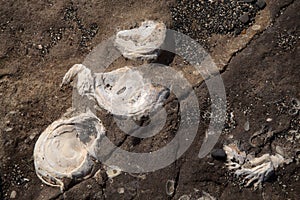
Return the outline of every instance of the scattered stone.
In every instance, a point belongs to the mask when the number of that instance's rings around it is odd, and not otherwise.
[[[189,36],[194,39],[206,48],[210,44],[207,44],[207,38],[211,37],[214,34],[227,34],[232,33],[237,35],[241,33],[241,31],[248,28],[249,24],[247,22],[254,21],[257,13],[260,10],[258,6],[242,1],[210,1],[188,0],[190,1],[182,0],[177,0],[175,5],[171,9],[172,18],[174,23],[174,30],[181,32]],[[249,14],[248,15],[249,20],[245,23],[238,18],[245,13]]]
[[[271,118],[267,118],[266,121],[269,122],[273,121],[273,119]]]
[[[240,16],[239,20],[243,23],[245,24],[249,22],[250,19],[248,14],[246,13],[244,14],[241,16]]]
[[[252,28],[253,30],[257,31],[261,29],[261,26],[259,25],[253,25]]]
[[[44,47],[40,44],[36,47],[40,50],[44,49],[42,48]]]
[[[11,199],[15,199],[17,194],[17,192],[16,191],[12,191],[10,197]]]
[[[118,188],[117,191],[119,194],[124,194],[125,190],[122,186],[121,188]]]
[[[88,184],[87,187],[88,189],[92,189],[92,185]]]
[[[14,129],[12,128],[8,128],[4,131],[6,132],[10,132]]]
[[[37,133],[34,133],[30,135],[29,138],[31,140],[32,140],[36,137]]]
[[[249,131],[250,129],[250,124],[248,120],[247,120],[244,125],[244,129],[245,131]]]
[[[266,6],[266,2],[263,0],[258,0],[256,3],[257,6],[261,9],[262,9]]]
[[[219,160],[226,160],[227,154],[226,156],[226,152],[222,149],[214,149],[211,153],[211,155],[214,159]]]
[[[175,181],[173,180],[168,180],[166,184],[166,191],[167,195],[172,196],[175,190]]]

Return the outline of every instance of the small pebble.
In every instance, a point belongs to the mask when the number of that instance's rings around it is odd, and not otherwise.
[[[17,194],[17,192],[16,191],[12,191],[10,197],[11,199],[15,199]]]
[[[270,122],[274,119],[270,118],[267,118],[266,121],[268,122]]]
[[[226,160],[227,155],[226,154],[224,150],[222,149],[214,149],[211,153],[211,155],[214,159],[219,160]]]
[[[259,25],[253,25],[252,28],[253,30],[257,31],[261,29],[261,26]]]
[[[239,18],[240,21],[245,24],[249,22],[250,19],[248,14],[246,13],[241,16]]]
[[[43,47],[42,45],[38,45],[37,47],[40,51],[41,49],[42,51]]]
[[[88,183],[87,187],[88,189],[92,189],[92,185],[89,185]]]
[[[244,129],[245,131],[249,131],[250,129],[250,124],[248,120],[247,120],[244,125]]]
[[[34,139],[36,135],[34,134],[33,134],[29,136],[30,140],[33,140]]]
[[[4,131],[9,132],[13,130],[13,128],[8,128]]]
[[[266,2],[263,0],[258,0],[256,3],[257,6],[261,9],[262,9],[266,6]]]
[[[125,191],[126,190],[122,187],[120,188],[118,188],[117,191],[119,194],[123,194]]]

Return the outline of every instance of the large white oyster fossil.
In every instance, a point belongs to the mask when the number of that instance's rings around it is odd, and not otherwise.
[[[169,93],[169,90],[163,87],[157,86],[153,86],[149,80],[145,79],[137,69],[132,67],[125,67],[106,73],[94,73],[82,64],[75,64],[66,74],[63,79],[62,85],[69,83],[77,74],[77,83],[76,87],[78,92],[81,96],[86,96],[96,101],[100,107],[115,115],[131,117],[136,117],[147,116],[152,111],[162,105]]]
[[[230,170],[236,170],[235,173],[238,177],[243,176],[243,183],[246,182],[245,187],[247,187],[254,183],[254,188],[258,188],[263,182],[267,180],[270,176],[279,166],[285,162],[285,160],[283,156],[277,153],[275,155],[265,154],[261,156],[256,158],[250,155],[246,156],[245,152],[239,150],[236,145],[232,144],[228,145],[224,145],[223,149],[224,149],[227,155],[227,165]]]
[[[151,60],[156,59],[159,54],[159,50],[161,46],[164,42],[166,34],[166,27],[163,23],[151,21],[144,21],[139,28],[128,30],[124,30],[117,33],[115,41],[115,46],[117,47],[124,57],[131,59],[137,59],[141,58],[142,59]]]
[[[92,112],[88,111],[88,112],[80,114],[74,117],[68,118],[66,116],[52,123],[40,136],[35,145],[34,152],[34,163],[37,176],[46,184],[59,187],[64,191],[64,179],[79,180],[83,180],[93,175],[93,170],[94,164],[93,157],[95,157],[95,152],[101,136],[105,134],[105,130],[101,122]]]

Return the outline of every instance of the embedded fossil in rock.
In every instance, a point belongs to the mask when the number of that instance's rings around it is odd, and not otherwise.
[[[87,97],[97,102],[98,106],[106,110],[115,115],[133,117],[137,117],[148,116],[149,113],[161,106],[169,94],[169,90],[160,86],[155,86],[151,84],[150,80],[143,78],[142,74],[136,68],[130,67],[124,67],[110,72],[102,73],[94,73],[82,64],[76,64],[67,72],[63,79],[62,85],[69,83],[76,75],[78,78],[76,87],[79,95]]]
[[[121,174],[122,170],[117,166],[105,166],[106,173],[108,177],[109,178],[111,179]]]
[[[249,144],[253,147],[257,147],[265,145],[274,135],[274,131],[273,131],[267,126],[263,126],[262,129],[254,133],[249,139]],[[254,142],[255,138],[259,138],[257,137],[262,137],[262,142],[257,144]]]
[[[151,60],[156,59],[159,54],[159,49],[163,43],[165,39],[166,35],[166,27],[163,23],[151,21],[144,21],[139,28],[128,30],[124,30],[117,33],[115,41],[115,46],[117,47],[124,57],[131,59],[139,59],[139,58],[147,60]]]
[[[94,164],[95,150],[100,139],[105,133],[105,129],[99,119],[90,111],[80,114],[74,117],[68,117],[72,112],[68,113],[60,119],[52,123],[40,136],[35,145],[34,152],[34,163],[37,176],[47,185],[60,187],[64,191],[65,185],[65,181],[70,180],[75,180],[79,181],[90,177],[94,172]]]
[[[229,170],[236,170],[235,175],[243,177],[243,183],[246,181],[245,187],[247,187],[254,183],[254,188],[256,188],[269,178],[278,167],[286,161],[283,156],[277,153],[275,155],[265,154],[259,157],[255,158],[249,154],[247,156],[246,153],[239,150],[236,145],[231,144],[229,145],[224,145],[223,149],[224,149],[227,155],[227,165]]]
[[[227,161],[228,161],[226,165],[230,170],[239,168],[242,164],[244,164],[246,157],[246,153],[242,151],[240,151],[236,144],[232,143],[233,144],[226,145],[225,144],[223,148],[226,153],[227,157]]]
[[[247,187],[255,181],[256,181],[254,184],[254,188],[256,188],[269,178],[279,166],[280,164],[284,163],[285,159],[279,154],[272,155],[268,154],[265,154],[260,157],[256,158],[254,158],[243,165],[241,169],[236,170],[235,174],[238,176],[244,176],[244,181],[248,181],[247,182],[245,186]]]

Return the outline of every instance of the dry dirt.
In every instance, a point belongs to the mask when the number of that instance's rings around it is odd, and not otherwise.
[[[77,184],[73,184],[62,194],[59,189],[46,186],[36,176],[33,163],[33,150],[35,142],[46,127],[61,116],[72,104],[72,87],[59,88],[63,75],[74,63],[82,63],[84,59],[95,46],[120,30],[134,27],[147,19],[164,21],[170,29],[174,25],[170,9],[177,3],[171,0],[156,1],[152,0],[128,1],[113,0],[109,1],[60,1],[56,0],[6,1],[2,0],[0,10],[0,172],[0,199],[9,199],[15,195],[15,199],[172,199],[178,199],[183,195],[190,195],[192,200],[202,197],[202,191],[207,192],[218,199],[300,199],[300,167],[299,163],[300,141],[300,111],[291,115],[294,97],[300,100],[299,39],[300,18],[299,14],[300,2],[291,0],[278,0],[268,1],[263,11],[268,11],[268,27],[250,36],[243,45],[234,51],[225,45],[224,50],[228,55],[220,69],[225,86],[228,104],[228,113],[233,113],[235,118],[227,120],[224,131],[215,148],[221,148],[223,144],[239,141],[243,150],[255,153],[258,157],[264,153],[275,153],[276,146],[281,146],[286,154],[293,159],[291,163],[282,167],[258,190],[241,186],[239,180],[226,169],[224,162],[215,160],[210,155],[202,159],[197,158],[209,121],[206,114],[210,111],[209,95],[205,84],[202,79],[193,75],[189,65],[176,56],[169,65],[177,70],[181,70],[193,85],[199,101],[201,116],[197,137],[186,153],[172,165],[152,173],[133,175],[124,173],[110,181],[104,175],[98,180],[92,178]],[[178,106],[175,97],[171,95],[166,105],[169,114],[167,123],[163,131],[151,139],[142,140],[124,135],[117,127],[110,113],[98,113],[108,130],[108,136],[118,145],[125,149],[137,152],[157,150],[173,138],[177,128]],[[216,47],[222,48],[223,43],[237,42],[236,38],[246,33],[250,24],[237,35],[226,34],[209,36],[207,46],[212,54],[218,57]],[[264,143],[258,139],[258,148],[249,145],[249,137],[266,125],[276,133]],[[166,193],[166,184],[168,180],[175,180],[175,191],[170,197]],[[125,59],[118,59],[111,68],[121,67],[132,62]],[[244,131],[244,125],[247,120],[251,126],[249,131]],[[294,134],[292,141],[288,140],[289,134]],[[124,193],[119,194],[120,188],[124,188]],[[266,118],[271,118],[272,122],[267,122]],[[265,13],[258,12],[263,18]]]

